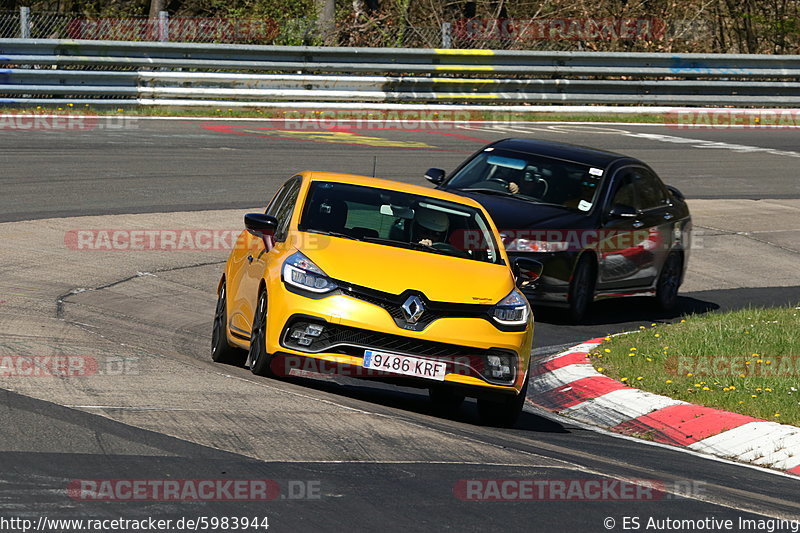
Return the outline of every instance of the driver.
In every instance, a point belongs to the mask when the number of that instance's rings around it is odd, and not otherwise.
[[[440,211],[419,206],[415,213],[415,217],[412,224],[411,238],[412,242],[416,242],[430,247],[435,242],[446,242],[447,234],[449,227],[449,219],[448,215]]]
[[[520,184],[515,181],[509,181],[508,190],[513,194],[521,193],[527,196],[536,197],[542,197],[547,193],[548,184],[543,175],[549,172],[546,170],[540,170],[539,168],[528,165],[525,170]]]

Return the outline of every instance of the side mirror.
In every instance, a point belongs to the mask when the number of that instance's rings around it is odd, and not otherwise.
[[[625,205],[619,204],[614,204],[608,213],[610,218],[633,218],[637,216],[637,212],[633,207]]]
[[[534,284],[540,277],[543,271],[543,265],[541,262],[525,257],[516,257],[511,260],[512,264],[512,271],[515,277],[517,286],[521,288]]]
[[[431,182],[437,185],[441,184],[444,180],[446,173],[443,169],[435,168],[430,168],[425,173],[424,177]]]
[[[244,215],[244,223],[247,230],[252,234],[259,237],[272,236],[278,227],[278,222],[276,218],[272,216],[259,213],[249,213]]]

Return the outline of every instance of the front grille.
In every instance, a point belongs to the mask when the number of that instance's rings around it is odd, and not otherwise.
[[[316,320],[310,320],[304,317],[297,317],[289,322],[282,335],[282,345],[287,348],[311,353],[326,352],[362,357],[367,349],[421,357],[446,363],[448,373],[471,375],[495,383],[508,384],[514,380],[500,382],[487,377],[486,366],[487,356],[500,354],[513,356],[513,360],[518,361],[515,353],[497,349],[483,349],[423,340],[335,324],[331,324]],[[309,324],[321,324],[325,327],[317,337],[308,337],[310,344],[301,345],[297,339],[291,337],[291,330],[298,328],[304,328]]]
[[[494,323],[491,319],[491,305],[471,304],[465,304],[430,301],[421,292],[409,290],[397,295],[352,284],[340,283],[342,293],[346,295],[372,304],[381,307],[386,310],[398,326],[404,329],[415,331],[421,331],[433,322],[441,318],[481,318]],[[416,323],[408,323],[401,307],[410,295],[416,295],[424,302],[425,311]]]

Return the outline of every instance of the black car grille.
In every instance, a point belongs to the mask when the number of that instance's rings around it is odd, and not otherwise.
[[[398,326],[404,329],[415,331],[421,331],[433,322],[442,318],[480,318],[492,322],[490,313],[492,305],[466,304],[430,301],[420,291],[407,290],[398,295],[375,290],[352,284],[341,283],[340,288],[343,294],[379,306],[386,310]],[[417,322],[412,324],[407,321],[402,306],[411,295],[417,295],[423,302],[425,310]]]

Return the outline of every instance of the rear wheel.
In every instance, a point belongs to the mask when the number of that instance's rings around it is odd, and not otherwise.
[[[594,298],[594,291],[596,278],[595,271],[595,264],[593,258],[589,255],[583,254],[579,260],[573,272],[572,278],[570,282],[568,296],[568,315],[570,320],[574,323],[580,323],[586,316],[590,306]]]
[[[672,252],[667,258],[660,272],[656,289],[656,300],[660,308],[665,311],[669,311],[675,308],[680,284],[682,267],[682,260],[680,254]]]
[[[528,375],[526,374],[525,381],[522,390],[517,395],[504,397],[496,399],[479,398],[477,402],[479,416],[482,424],[491,426],[504,427],[513,427],[522,411],[527,394],[528,386]]]
[[[227,297],[226,285],[224,281],[220,289],[216,307],[212,332],[212,360],[216,362],[241,364],[244,358],[245,352],[241,349],[230,346],[227,339],[227,305],[226,301]]]
[[[252,373],[262,376],[275,377],[270,367],[273,357],[266,350],[267,296],[266,291],[262,289],[260,292],[256,308],[254,315],[247,361]]]

